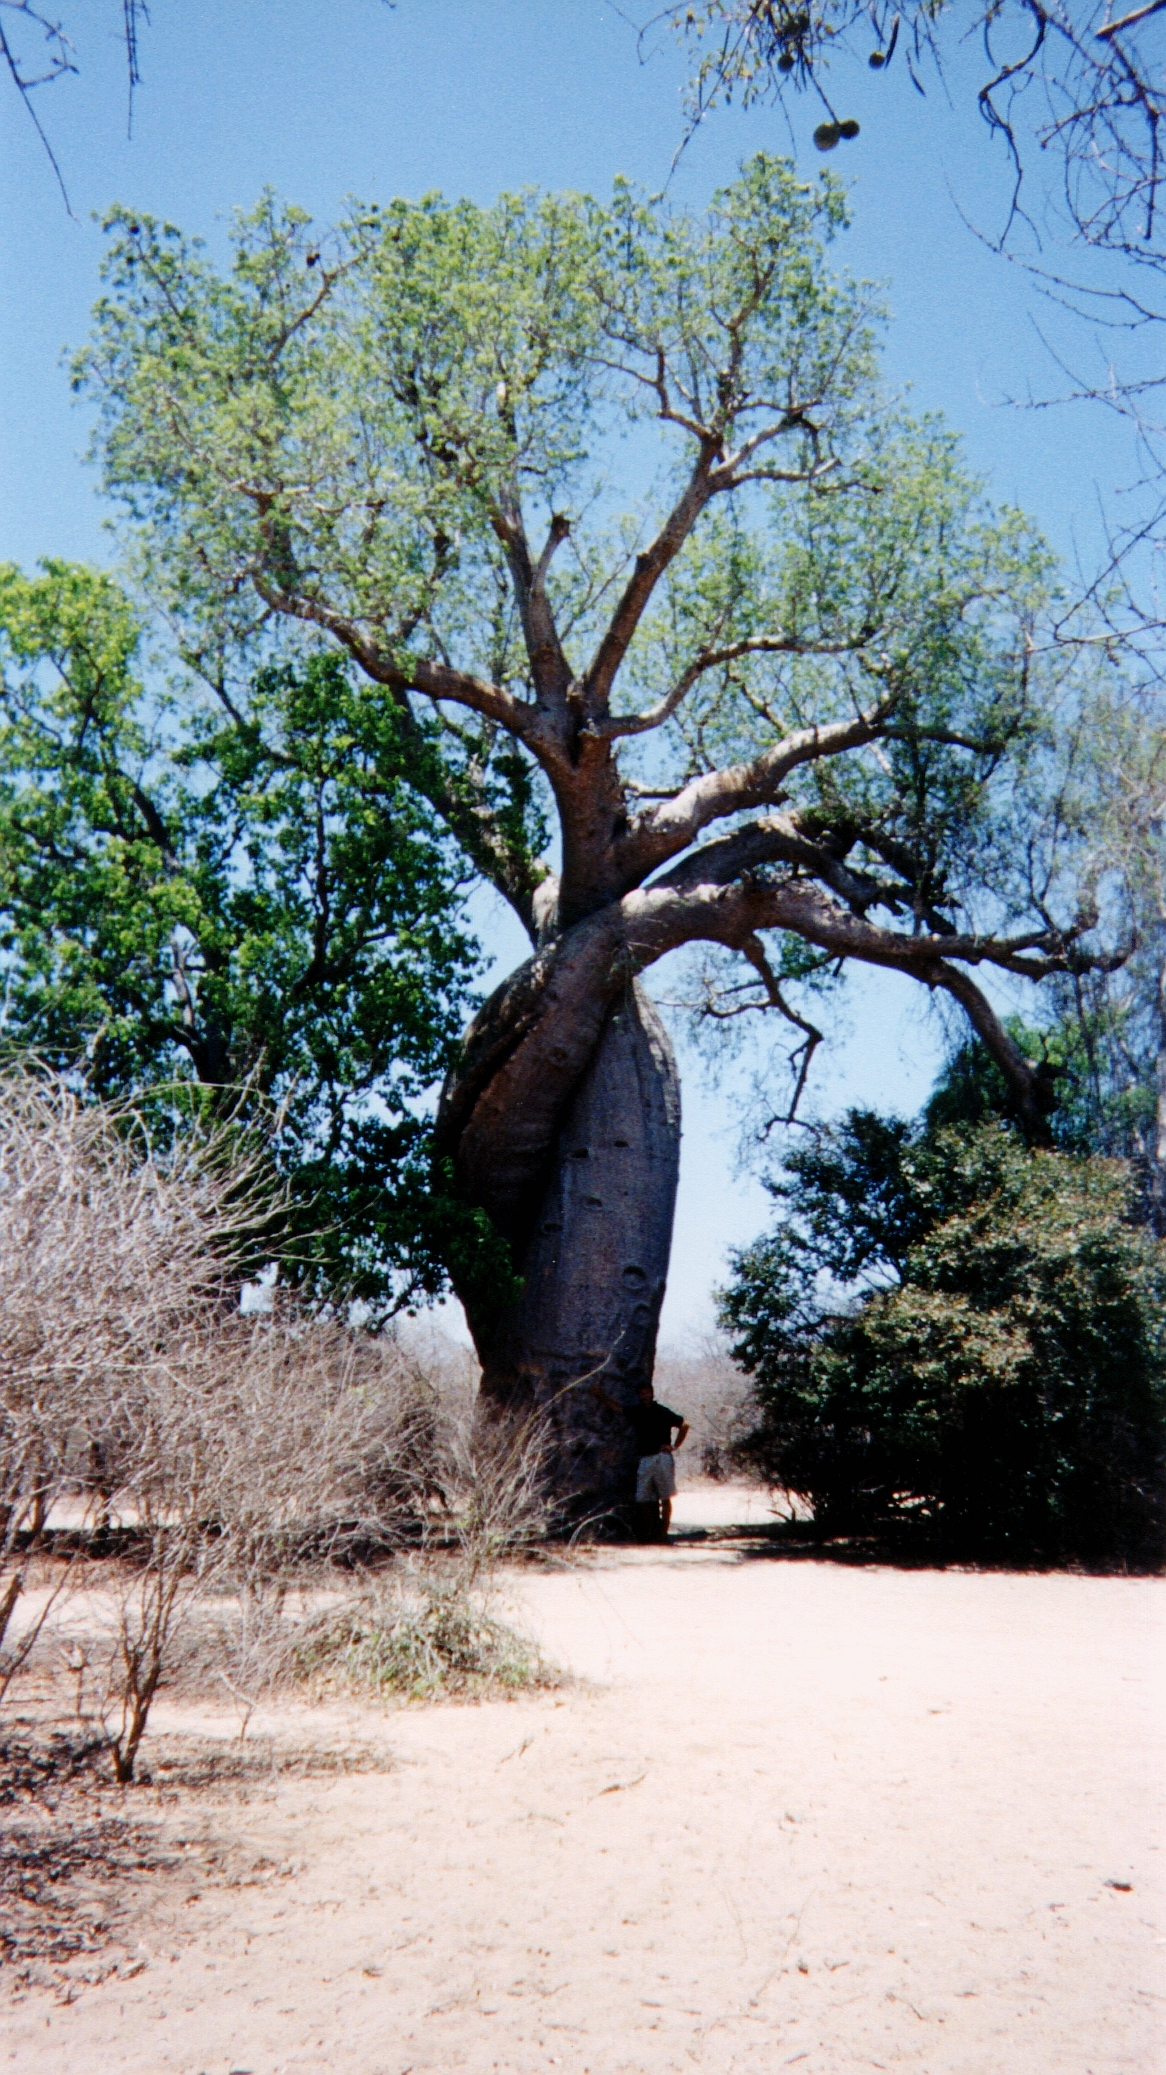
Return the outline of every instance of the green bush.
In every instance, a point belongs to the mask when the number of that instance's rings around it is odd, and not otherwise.
[[[876,1532],[910,1525],[947,1555],[994,1560],[1150,1565],[1162,1559],[1166,1390],[1166,1249],[1130,1221],[1134,1182],[1127,1163],[1031,1150],[998,1121],[971,1130],[906,1124],[852,1111],[844,1123],[789,1159],[784,1180],[771,1186],[784,1211],[775,1231],[738,1256],[721,1306],[737,1358],[753,1377],[759,1419],[744,1448],[773,1480],[808,1499],[823,1532]]]

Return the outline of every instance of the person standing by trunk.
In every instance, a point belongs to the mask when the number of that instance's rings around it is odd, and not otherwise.
[[[670,1528],[672,1499],[675,1493],[674,1451],[682,1445],[690,1430],[685,1417],[656,1401],[652,1384],[646,1381],[638,1387],[636,1403],[628,1405],[615,1401],[597,1380],[592,1386],[594,1394],[609,1410],[631,1422],[636,1439],[638,1458],[635,1500],[638,1507],[651,1510],[662,1539],[666,1539]]]

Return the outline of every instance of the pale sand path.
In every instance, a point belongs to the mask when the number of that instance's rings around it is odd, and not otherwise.
[[[142,1925],[151,1964],[135,1978],[87,1990],[67,2008],[38,1993],[6,2011],[0,2063],[32,2075],[404,2075],[571,2070],[573,2075],[761,2075],[906,2068],[922,2075],[1146,2075],[1165,2067],[1166,1976],[1151,1894],[1162,1855],[1151,1832],[1155,1757],[1151,1630],[1165,1601],[1157,1581],[890,1571],[738,1557],[706,1547],[608,1558],[515,1581],[511,1596],[551,1653],[594,1684],[534,1701],[376,1716],[308,1709],[283,1725],[289,1735],[387,1740],[400,1766],[387,1774],[290,1780],[232,1813],[229,1827],[296,1876],[233,1892],[211,1887],[186,1912],[181,1942],[161,1920]]]

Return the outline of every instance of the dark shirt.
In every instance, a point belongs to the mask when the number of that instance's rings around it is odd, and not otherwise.
[[[641,1458],[659,1453],[671,1445],[672,1430],[685,1424],[682,1416],[654,1400],[646,1405],[638,1403],[625,1409],[634,1430],[638,1453]]]

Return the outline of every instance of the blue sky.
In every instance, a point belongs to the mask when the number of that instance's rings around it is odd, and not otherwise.
[[[68,217],[31,125],[11,93],[0,102],[0,263],[6,288],[0,313],[0,558],[29,565],[49,553],[112,563],[117,555],[84,453],[86,418],[70,395],[61,350],[85,338],[102,242],[91,215],[118,199],[221,244],[226,219],[268,184],[326,222],[350,193],[371,201],[438,188],[486,200],[502,188],[535,185],[606,191],[618,172],[656,191],[665,185],[682,132],[683,57],[664,34],[640,49],[626,18],[605,0],[361,0],[154,0],[142,44],[143,80],[127,140],[124,66],[113,0],[74,6],[81,74],[41,93],[38,105],[57,149],[77,220]],[[1037,329],[1081,359],[1091,344],[1036,295],[1024,271],[993,254],[963,219],[989,232],[1002,220],[1007,168],[975,111],[976,51],[963,51],[945,93],[917,97],[903,72],[847,71],[838,112],[860,118],[862,135],[830,161],[851,186],[853,221],[837,256],[852,273],[885,282],[891,313],[886,368],[919,407],[944,411],[999,499],[1023,504],[1066,558],[1091,561],[1100,540],[1099,509],[1127,472],[1112,418],[1100,409],[1015,410],[1006,399],[1054,394],[1061,382]],[[705,1326],[727,1246],[749,1240],[764,1221],[766,1202],[757,1180],[734,1165],[733,1074],[714,1090],[696,1059],[687,1059],[681,1203],[664,1333],[676,1340]],[[924,1095],[943,1048],[942,1035],[908,981],[870,974],[850,994],[816,1088],[824,1112],[852,1101],[911,1110]],[[670,177],[675,199],[698,206],[751,149],[795,150],[804,167],[822,163],[809,140],[819,112],[805,102],[791,132],[775,110],[726,111],[707,120]],[[491,946],[505,965],[524,953],[518,933],[487,905],[482,911]]]

